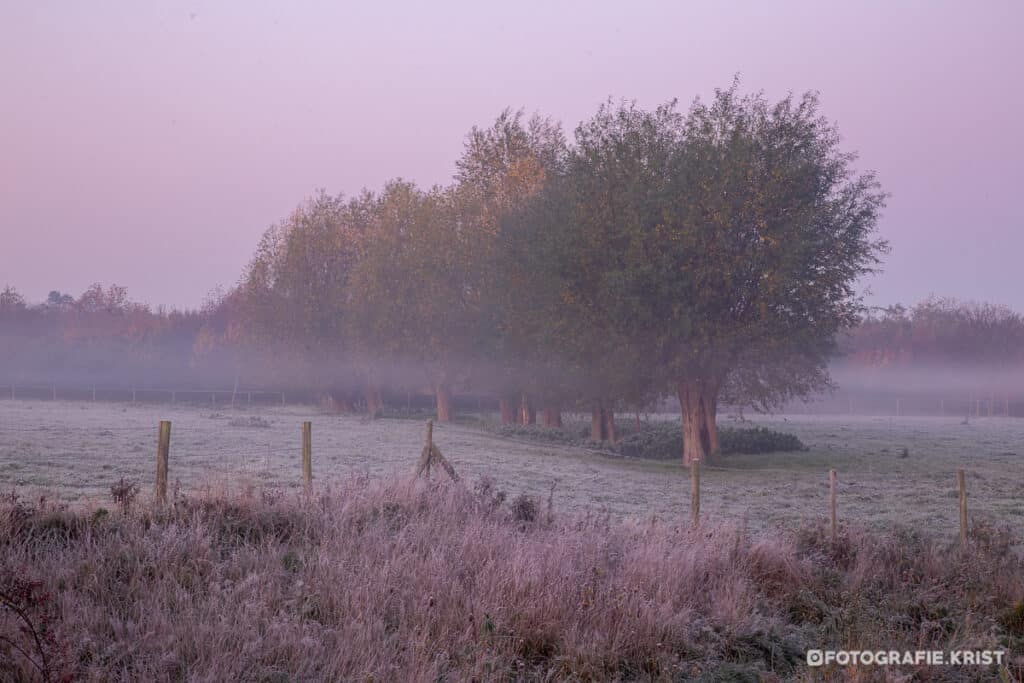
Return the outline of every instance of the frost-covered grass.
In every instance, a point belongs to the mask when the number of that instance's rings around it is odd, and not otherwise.
[[[538,499],[502,499],[494,487],[353,478],[308,499],[300,495],[178,495],[164,508],[141,502],[127,512],[97,508],[73,511],[8,498],[0,503],[0,596],[9,607],[0,609],[0,680],[38,680],[41,670],[52,680],[245,681],[696,680],[705,681],[822,680],[1012,681],[1024,674],[1022,611],[1024,565],[1004,533],[980,528],[966,553],[918,532],[869,533],[845,528],[835,544],[819,525],[753,535],[732,524],[688,525],[616,520],[606,515],[573,515]],[[1007,649],[1007,668],[808,669],[803,662],[807,648],[913,650]]]
[[[190,406],[0,400],[0,490],[15,488],[27,499],[43,496],[78,506],[105,504],[111,486],[123,477],[140,482],[144,499],[152,488],[158,420],[173,420],[169,479],[188,494],[216,488],[234,494],[266,488],[298,489],[300,474],[300,422],[313,420],[314,475],[317,488],[359,473],[375,478],[412,470],[423,446],[424,429],[421,421],[327,415],[303,407],[277,407],[217,412]],[[810,448],[807,452],[729,456],[702,473],[702,511],[705,519],[745,525],[753,530],[774,529],[822,519],[827,513],[827,472],[838,469],[840,520],[879,530],[901,523],[948,539],[957,533],[955,470],[966,468],[971,518],[1005,524],[1024,534],[1024,419],[985,418],[961,425],[962,418],[762,417],[743,423],[723,417],[722,424],[740,426],[763,425],[798,436]],[[676,462],[647,462],[603,456],[582,448],[503,438],[472,424],[436,425],[435,441],[464,478],[492,475],[512,492],[546,497],[553,483],[558,508],[579,513],[607,511],[615,517],[687,519],[689,514],[689,474]]]

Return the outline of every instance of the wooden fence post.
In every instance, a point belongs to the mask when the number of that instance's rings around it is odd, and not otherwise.
[[[171,425],[171,421],[161,421],[159,427],[155,492],[156,498],[159,503],[165,503],[167,497],[169,449]]]
[[[302,472],[304,489],[307,494],[312,493],[312,476],[311,453],[311,421],[304,421],[302,424]]]
[[[425,473],[429,478],[433,446],[432,440],[433,420],[428,420],[427,423],[425,447],[426,458],[425,461]]]
[[[690,464],[691,490],[691,511],[692,523],[695,528],[699,525],[700,515],[700,460],[693,460]]]
[[[425,472],[429,478],[430,467],[435,462],[448,474],[453,482],[460,483],[461,479],[451,464],[443,455],[438,447],[432,441],[433,421],[428,419],[427,424],[426,443],[417,466],[414,478],[415,480]]]
[[[962,546],[966,546],[967,540],[967,496],[965,480],[965,471],[962,469],[957,469],[957,480],[959,499],[960,540]]]
[[[830,529],[832,541],[834,544],[837,539],[837,526],[836,503],[836,470],[832,468],[829,472],[830,494]]]

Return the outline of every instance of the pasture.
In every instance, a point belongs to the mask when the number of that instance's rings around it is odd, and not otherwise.
[[[127,404],[62,401],[0,401],[0,489],[84,508],[110,505],[110,486],[122,477],[139,482],[145,495],[152,490],[158,420],[172,420],[170,483],[181,492],[243,494],[263,487],[300,491],[300,423],[312,420],[314,485],[323,492],[355,474],[377,479],[411,474],[423,444],[424,422],[413,419],[378,419],[324,414],[312,407],[288,406],[214,410],[185,405]],[[838,520],[878,531],[902,524],[946,538],[957,534],[956,469],[966,469],[971,521],[989,521],[1024,534],[1024,420],[1009,418],[915,417],[883,418],[802,415],[749,417],[746,422],[796,434],[809,446],[809,451],[783,454],[726,456],[702,471],[702,519],[744,525],[753,531],[795,526],[827,517],[829,468],[838,470]],[[682,464],[619,458],[581,448],[501,438],[472,421],[435,426],[434,441],[469,483],[486,476],[512,497],[522,492],[545,501],[554,485],[553,499],[555,510],[620,518],[686,520],[689,514],[689,480]],[[725,415],[720,422],[731,425],[736,419]],[[651,419],[679,419],[665,414]]]

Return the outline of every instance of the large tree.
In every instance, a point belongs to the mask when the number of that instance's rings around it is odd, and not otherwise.
[[[715,418],[719,397],[731,374],[762,367],[774,349],[806,378],[824,373],[825,349],[839,330],[854,324],[860,309],[854,282],[873,267],[885,245],[874,237],[874,228],[885,197],[872,173],[856,174],[853,155],[840,150],[837,129],[819,114],[817,96],[788,97],[772,105],[760,94],[741,96],[734,87],[716,92],[711,102],[696,101],[684,116],[672,102],[647,112],[632,104],[606,105],[576,130],[576,142],[566,175],[568,216],[552,224],[558,238],[549,240],[547,259],[562,270],[561,306],[575,323],[574,344],[589,368],[601,368],[600,358],[614,359],[610,367],[645,369],[680,399],[685,461],[702,460],[713,454],[717,441]],[[816,384],[761,372],[760,379],[791,384],[778,396],[798,393]],[[785,343],[802,339],[807,353]]]

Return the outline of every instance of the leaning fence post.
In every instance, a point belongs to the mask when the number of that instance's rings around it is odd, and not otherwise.
[[[836,470],[832,469],[829,472],[830,494],[830,530],[833,543],[837,540],[837,535],[836,495]]]
[[[311,421],[304,421],[302,424],[302,472],[304,489],[308,495],[312,490],[311,442]]]
[[[692,522],[695,527],[699,525],[700,511],[700,461],[695,459],[690,464],[691,488],[691,512]]]
[[[962,469],[957,469],[957,480],[959,499],[960,540],[962,546],[965,546],[967,542],[967,496],[965,480],[965,471]]]
[[[417,464],[414,479],[417,479],[420,475],[426,473],[429,478],[430,463],[434,456],[434,447],[432,441],[433,420],[428,420],[426,424],[427,428],[426,433],[426,442],[420,458]]]
[[[155,494],[158,502],[165,503],[167,497],[168,469],[169,449],[171,425],[171,421],[161,421],[159,427],[156,476],[155,489]]]

